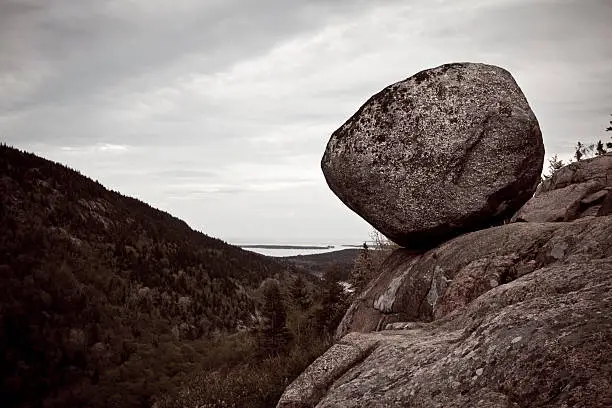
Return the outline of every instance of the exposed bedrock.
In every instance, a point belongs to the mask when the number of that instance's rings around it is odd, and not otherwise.
[[[515,223],[464,235],[416,257],[401,249],[389,259],[380,276],[353,306],[338,331],[342,338],[289,386],[277,407],[379,407],[400,406],[423,407],[597,407],[612,406],[612,216],[582,218],[573,222],[551,223]]]
[[[548,222],[568,221],[587,216],[600,216],[612,214],[612,154],[604,155],[568,164],[557,171],[550,178],[539,185],[533,198],[528,201],[512,219],[516,221]]]

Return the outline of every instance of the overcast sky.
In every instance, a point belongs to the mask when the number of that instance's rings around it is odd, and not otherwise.
[[[507,68],[521,86],[541,125],[548,158],[556,153],[567,159],[576,141],[591,141],[612,136],[604,131],[612,112],[612,0],[428,0],[382,1],[318,0],[171,0],[0,0],[0,140],[65,164],[119,192],[136,197],[187,221],[194,228],[232,242],[364,241],[372,228],[343,205],[326,186],[319,164],[328,137],[374,93],[425,68],[456,61],[486,62]]]

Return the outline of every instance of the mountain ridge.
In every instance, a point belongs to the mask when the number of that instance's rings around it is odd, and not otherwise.
[[[65,166],[4,145],[0,145],[0,291],[0,344],[5,352],[0,370],[2,399],[9,406],[31,406],[41,402],[46,406],[104,406],[115,399],[120,406],[146,406],[153,395],[165,394],[177,389],[182,377],[207,359],[208,340],[224,333],[235,333],[254,327],[258,321],[257,289],[269,277],[286,282],[301,273],[296,267],[234,246],[194,230],[183,221],[136,199],[108,190],[98,183]]]

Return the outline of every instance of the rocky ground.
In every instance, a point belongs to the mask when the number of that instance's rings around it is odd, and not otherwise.
[[[405,260],[391,270],[384,269],[379,279],[362,298],[356,301],[339,329],[341,334],[348,333],[287,389],[278,407],[377,407],[400,406],[427,407],[519,407],[536,406],[559,407],[612,407],[612,263],[612,215],[563,223],[521,223],[497,227],[463,236],[423,255]]]

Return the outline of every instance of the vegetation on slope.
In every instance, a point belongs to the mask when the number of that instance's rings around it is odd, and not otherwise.
[[[349,248],[325,253],[306,255],[300,255],[284,257],[282,259],[287,261],[296,266],[307,271],[311,274],[317,276],[322,276],[327,271],[334,269],[345,272],[337,277],[347,282],[349,272],[352,268],[358,255],[360,254],[361,250],[356,248]]]
[[[325,292],[297,277],[295,267],[229,245],[191,229],[183,222],[134,199],[116,193],[66,167],[3,145],[0,149],[0,348],[0,399],[4,406],[46,406],[131,407],[148,406],[163,397],[169,398],[198,377],[214,376],[217,384],[226,384],[222,373],[232,370],[250,371],[249,366],[260,368],[279,356],[285,356],[288,376],[299,373],[325,346],[332,315],[320,311],[327,308]],[[280,303],[286,307],[285,318],[290,335],[281,349],[262,352],[261,334],[270,317],[260,313],[266,295],[260,288],[263,281],[274,277],[280,285]],[[250,384],[266,392],[249,402],[249,406],[264,406],[279,395],[287,378],[268,377],[267,383]],[[299,306],[291,300],[292,285],[299,281],[308,301]],[[213,391],[202,394],[202,400],[212,399]],[[297,346],[310,345],[296,357]],[[219,388],[231,391],[234,383]],[[337,308],[345,307],[340,297]]]

